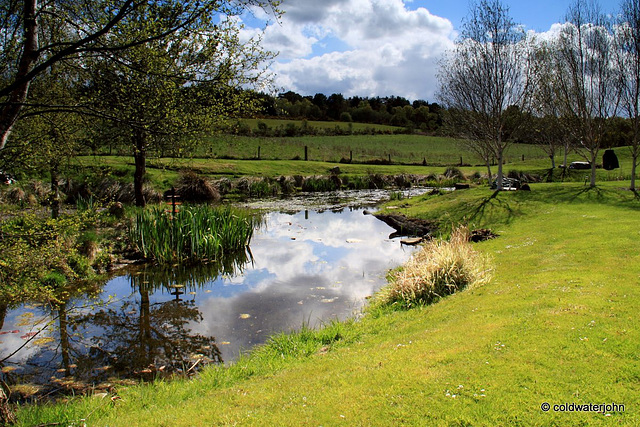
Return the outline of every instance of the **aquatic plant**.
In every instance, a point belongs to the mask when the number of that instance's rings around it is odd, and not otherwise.
[[[377,294],[374,305],[398,305],[406,308],[418,305],[431,303],[442,297],[449,295],[466,288],[471,288],[486,283],[491,277],[487,259],[479,254],[468,241],[469,231],[467,227],[460,227],[453,231],[449,240],[436,239],[429,242],[406,263],[403,267],[392,274],[391,283]]]
[[[254,228],[260,223],[259,218],[250,212],[226,206],[222,207],[203,206],[184,206],[174,215],[163,208],[155,207],[143,210],[137,213],[129,232],[129,238],[136,249],[146,258],[154,260],[159,263],[167,263],[189,261],[211,261],[220,259],[224,254],[245,250],[252,236]]]

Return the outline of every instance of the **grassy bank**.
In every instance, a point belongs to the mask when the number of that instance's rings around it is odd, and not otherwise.
[[[489,284],[448,297],[432,305],[407,311],[373,311],[359,321],[331,324],[324,331],[277,336],[270,344],[228,369],[212,368],[196,379],[121,389],[114,400],[111,396],[75,399],[57,406],[22,407],[18,414],[23,425],[60,422],[66,425],[107,425],[399,425],[639,425],[640,363],[637,350],[640,339],[639,301],[640,247],[637,216],[640,204],[635,194],[621,189],[629,183],[612,183],[590,190],[578,184],[535,184],[530,192],[493,193],[483,188],[409,201],[401,210],[426,217],[445,217],[442,223],[462,221],[492,228],[501,237],[474,246],[478,251],[493,258],[494,276]],[[625,412],[590,413],[553,411],[553,406],[568,403],[624,403]],[[543,401],[552,405],[550,412],[541,411]]]

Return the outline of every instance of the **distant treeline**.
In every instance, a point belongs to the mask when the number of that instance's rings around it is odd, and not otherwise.
[[[300,126],[293,123],[270,129],[265,123],[260,123],[258,129],[250,129],[246,124],[241,126],[238,122],[233,125],[233,133],[261,136],[341,135],[355,134],[409,133],[422,132],[426,134],[453,137],[465,137],[445,123],[446,110],[438,104],[420,100],[411,101],[400,96],[378,97],[363,97],[355,96],[346,98],[341,94],[333,94],[329,96],[319,93],[313,96],[303,96],[291,91],[274,96],[263,94],[256,94],[262,106],[262,117],[297,120],[303,121]],[[632,130],[630,120],[619,117],[613,117],[606,120],[603,147],[613,147],[629,145]],[[549,118],[539,118],[526,113],[530,131],[520,135],[511,135],[508,128],[505,136],[515,142],[545,144],[549,136],[543,131]],[[395,126],[401,128],[392,131],[388,129],[369,128],[354,130],[339,127],[318,129],[304,122],[308,121],[330,121]],[[505,114],[510,115],[523,115],[516,107],[510,107]]]
[[[303,96],[291,91],[275,96],[260,94],[263,109],[263,113],[266,117],[310,120],[352,122],[396,126],[418,130],[428,133],[435,133],[442,125],[442,111],[440,105],[422,100],[410,101],[402,97],[363,97],[355,96],[346,98],[341,94],[333,94],[329,96],[319,93],[313,96]]]

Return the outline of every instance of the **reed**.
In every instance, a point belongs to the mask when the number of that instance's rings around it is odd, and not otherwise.
[[[230,254],[245,250],[252,236],[255,227],[260,224],[260,219],[252,213],[231,207],[214,207],[203,205],[199,206],[184,206],[174,215],[159,207],[154,207],[138,212],[129,231],[129,238],[133,245],[145,258],[153,260],[161,264],[180,262],[221,260],[225,254]]]

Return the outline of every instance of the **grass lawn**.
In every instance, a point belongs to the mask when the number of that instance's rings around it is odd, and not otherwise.
[[[504,192],[495,194],[484,187],[408,201],[398,209],[419,216],[442,218],[443,223],[463,221],[491,228],[501,237],[475,245],[476,249],[492,257],[495,270],[490,284],[450,296],[430,306],[404,311],[372,312],[358,321],[329,325],[326,331],[278,337],[272,344],[228,369],[211,368],[192,381],[163,382],[118,390],[120,400],[96,397],[72,400],[59,406],[23,407],[18,414],[22,425],[61,422],[65,425],[82,425],[82,418],[91,426],[294,425],[526,425],[640,425],[640,316],[640,254],[639,201],[634,193],[622,189],[629,184],[612,182],[591,190],[580,184],[532,184],[532,192]],[[553,406],[570,403],[625,404],[625,412],[590,413],[553,411]],[[540,409],[545,401],[552,406],[548,413]]]

